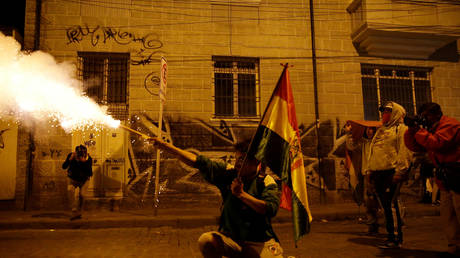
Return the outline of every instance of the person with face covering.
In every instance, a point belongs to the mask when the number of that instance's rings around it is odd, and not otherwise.
[[[226,163],[213,161],[204,156],[194,154],[176,147],[157,138],[150,138],[154,145],[175,155],[184,163],[198,169],[205,180],[214,185],[220,190],[223,202],[218,230],[204,233],[200,237],[198,241],[199,249],[204,257],[282,257],[283,251],[271,224],[271,218],[275,216],[278,210],[280,201],[278,187],[273,177],[265,173],[256,159],[245,155],[250,144],[250,140],[243,141],[235,145],[235,151],[236,164],[232,166]]]
[[[441,191],[441,202],[440,207],[441,219],[448,242],[448,252],[459,257],[460,257],[460,122],[453,118],[449,117],[443,115],[441,108],[437,103],[430,102],[422,105],[418,111],[419,119],[407,121],[409,128],[405,134],[405,143],[410,150],[418,152],[427,152],[431,160],[436,167],[435,180]]]
[[[92,157],[88,154],[87,149],[84,145],[80,145],[75,148],[75,152],[72,152],[67,155],[66,159],[62,165],[62,169],[68,169],[68,177],[69,181],[68,186],[68,198],[70,202],[72,207],[72,213],[70,220],[81,219],[81,215],[83,204],[83,196],[82,192],[87,181],[92,175]]]
[[[379,245],[380,248],[400,248],[403,241],[402,222],[398,202],[399,191],[402,182],[406,177],[412,161],[412,153],[407,148],[404,143],[404,134],[407,129],[403,122],[406,113],[404,108],[395,102],[389,101],[378,109],[382,114],[381,118],[382,126],[376,132],[369,146],[369,152],[367,157],[371,183],[375,186],[375,191],[381,203],[384,212],[387,234],[387,238],[385,242]],[[396,213],[397,227],[397,235],[395,235],[395,227],[392,209],[393,204]]]

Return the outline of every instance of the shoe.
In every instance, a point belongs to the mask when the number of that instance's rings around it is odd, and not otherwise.
[[[379,225],[377,224],[372,224],[368,226],[368,230],[366,234],[368,236],[374,236],[378,235],[379,231]]]
[[[401,248],[401,244],[399,242],[392,240],[394,241],[388,240],[383,243],[377,246],[382,249],[397,249]]]
[[[403,235],[401,231],[396,237],[395,242],[399,244],[401,246],[403,242]]]
[[[71,216],[70,221],[77,220],[77,219],[81,219],[82,217],[82,215],[80,214],[75,214],[77,215],[72,215],[72,218]]]

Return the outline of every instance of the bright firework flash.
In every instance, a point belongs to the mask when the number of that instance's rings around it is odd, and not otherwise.
[[[4,116],[14,117],[18,120],[27,120],[31,119],[35,121],[57,123],[67,132],[78,130],[92,129],[99,130],[104,127],[117,128],[121,122],[106,114],[106,108],[100,106],[84,94],[81,81],[76,78],[75,66],[70,63],[59,63],[49,54],[39,51],[29,53],[21,52],[19,43],[12,38],[0,33],[0,95],[3,99],[0,103],[0,119]]]

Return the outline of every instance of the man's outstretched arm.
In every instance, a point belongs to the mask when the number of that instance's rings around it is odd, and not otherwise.
[[[178,157],[181,161],[189,166],[193,167],[195,164],[197,156],[194,154],[188,151],[179,148],[175,146],[156,137],[153,137],[148,139],[151,142],[157,147],[170,153]]]

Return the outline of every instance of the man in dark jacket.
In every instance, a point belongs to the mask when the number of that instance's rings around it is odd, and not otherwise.
[[[460,184],[459,180],[452,180],[447,181],[440,177],[439,170],[447,166],[453,173],[460,174],[460,122],[455,119],[443,115],[439,104],[431,102],[423,105],[418,109],[419,118],[404,121],[410,128],[406,131],[404,141],[408,148],[413,151],[420,152],[427,152],[430,158],[437,168],[436,177],[436,182],[441,190],[441,204],[440,206],[441,218],[448,241],[448,252],[460,256],[460,193],[454,191]]]
[[[282,249],[272,228],[271,219],[278,211],[280,199],[277,184],[271,176],[264,173],[263,169],[259,169],[259,163],[255,158],[245,157],[250,141],[245,141],[235,146],[236,152],[236,162],[234,166],[221,162],[213,161],[204,156],[195,154],[178,148],[157,138],[152,138],[153,143],[158,147],[175,155],[183,162],[188,165],[199,169],[204,178],[219,189],[223,200],[223,204],[218,231],[214,231],[203,233],[198,240],[199,247],[204,257],[262,257],[267,258],[282,257]]]
[[[83,203],[82,189],[87,181],[92,175],[92,160],[91,156],[87,153],[87,149],[84,145],[80,145],[76,147],[75,151],[68,154],[66,159],[62,165],[62,169],[68,169],[68,173],[69,183],[68,185],[69,201],[71,204],[72,209],[72,213],[71,220],[77,219],[81,219],[81,214]]]

